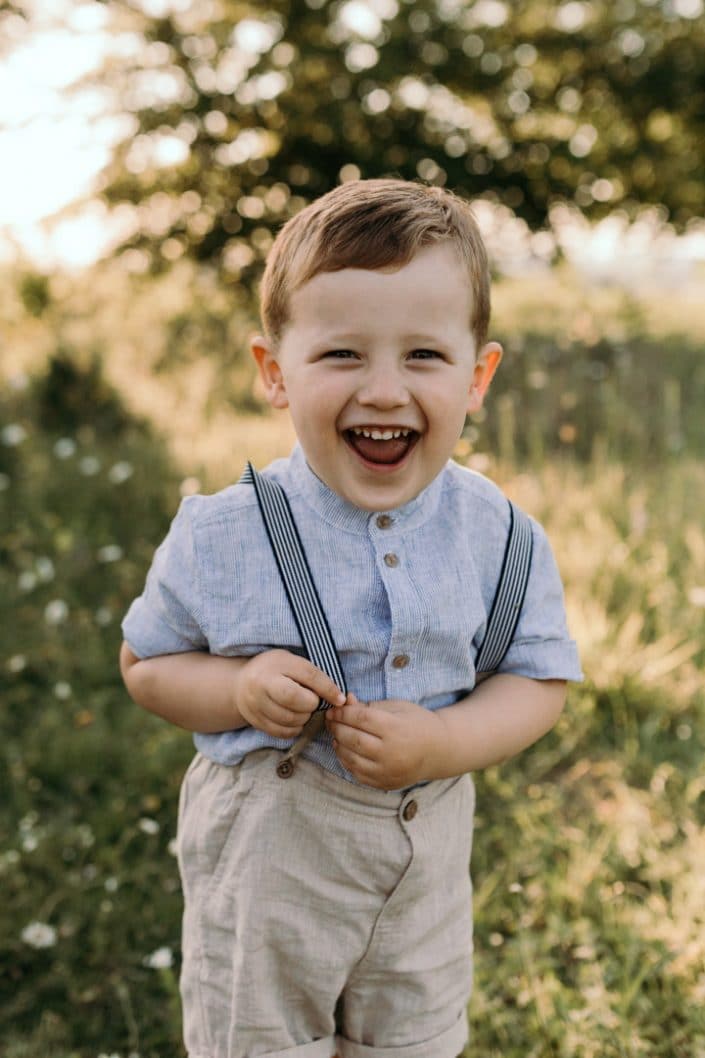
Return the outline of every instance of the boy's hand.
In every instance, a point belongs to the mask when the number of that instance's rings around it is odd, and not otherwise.
[[[336,754],[341,763],[360,782],[373,787],[390,790],[403,788],[433,777],[434,762],[443,745],[444,725],[439,715],[411,702],[403,700],[374,701],[364,705],[350,693],[344,706],[330,709],[326,714],[326,723],[333,737]]]
[[[275,649],[255,655],[238,672],[233,694],[237,709],[243,718],[253,727],[277,738],[296,738],[321,698],[334,704],[343,704],[344,695],[328,676],[306,659],[284,650]]]

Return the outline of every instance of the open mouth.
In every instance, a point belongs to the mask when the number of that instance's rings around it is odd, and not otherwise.
[[[408,428],[394,428],[355,427],[344,431],[345,440],[362,459],[369,463],[390,466],[401,463],[419,439],[419,432]]]

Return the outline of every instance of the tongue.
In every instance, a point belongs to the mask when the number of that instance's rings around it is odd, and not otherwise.
[[[351,444],[360,455],[369,462],[385,464],[392,464],[400,460],[407,452],[410,440],[403,438],[388,440],[376,440],[362,436],[351,435]]]

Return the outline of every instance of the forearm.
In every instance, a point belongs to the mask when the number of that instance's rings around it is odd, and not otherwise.
[[[565,682],[561,680],[536,680],[518,676],[500,674],[487,679],[476,687],[473,692],[453,705],[439,710],[434,714],[440,724],[440,735],[430,756],[428,778],[445,778],[485,768],[511,758],[546,734],[555,724],[563,708],[566,694]]]
[[[186,730],[206,733],[237,729],[248,725],[236,706],[237,697],[236,688],[238,674],[249,659],[244,657],[228,658],[197,652],[159,656],[140,660],[123,644],[120,660],[122,674],[130,696],[141,707]]]

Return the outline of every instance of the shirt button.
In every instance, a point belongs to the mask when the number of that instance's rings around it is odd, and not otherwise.
[[[399,562],[398,556],[393,553],[388,553],[384,555],[384,561],[387,566],[392,568],[397,566]]]
[[[410,659],[408,655],[404,654],[400,654],[395,656],[392,661],[392,664],[395,669],[402,669],[406,667],[409,663]]]
[[[376,523],[377,527],[381,529],[385,529],[389,528],[392,524],[393,520],[389,515],[385,514],[379,514],[376,519]]]
[[[414,800],[410,800],[404,807],[402,811],[403,819],[408,822],[414,819],[418,811],[418,803]]]

